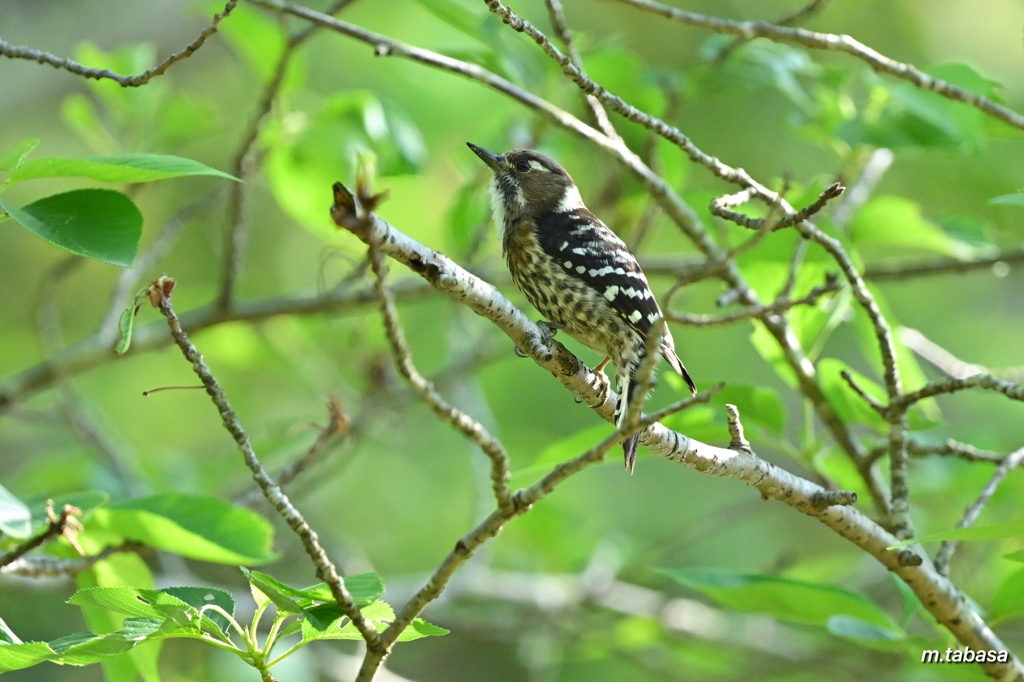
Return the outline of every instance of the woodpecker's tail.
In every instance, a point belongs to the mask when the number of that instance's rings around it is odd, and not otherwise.
[[[688,386],[692,394],[696,396],[697,390],[695,384],[682,362],[676,353],[670,336],[666,340],[661,349],[664,358],[670,365],[684,380]]]
[[[631,378],[627,381],[616,378],[620,385],[616,415],[616,426],[621,427],[623,423],[627,409],[636,395],[637,390],[641,384]],[[634,469],[639,440],[639,433],[635,433],[622,442],[624,455],[625,467],[632,476]]]

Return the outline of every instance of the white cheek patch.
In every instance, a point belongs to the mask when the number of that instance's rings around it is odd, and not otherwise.
[[[583,202],[578,189],[575,185],[569,185],[566,189],[562,198],[555,210],[557,212],[566,212],[586,208]]]
[[[495,224],[499,240],[503,240],[505,229],[505,213],[503,195],[498,179],[495,177],[492,182],[488,193],[492,214],[492,218]]]

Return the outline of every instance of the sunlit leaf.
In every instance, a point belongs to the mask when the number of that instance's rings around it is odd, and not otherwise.
[[[129,267],[134,260],[141,236],[143,219],[139,210],[128,196],[117,191],[101,189],[80,189],[46,197],[18,209],[0,198],[0,207],[16,221],[46,241],[67,251],[122,267]]]
[[[737,573],[695,569],[659,569],[660,573],[693,590],[708,597],[725,606],[742,611],[766,613],[782,621],[824,627],[836,616],[843,616],[887,630],[896,638],[904,636],[901,630],[879,605],[859,594],[833,585],[798,581],[771,575]]]
[[[378,573],[370,572],[347,576],[343,577],[345,588],[358,606],[365,606],[376,601],[383,595],[385,588],[381,577]],[[326,583],[322,583],[298,590],[299,594],[307,598],[322,601],[333,601],[334,597]]]
[[[0,484],[0,532],[16,539],[27,539],[31,534],[31,513],[29,507]]]
[[[39,143],[40,139],[30,138],[16,143],[0,155],[0,171],[10,171],[15,169],[22,164],[24,160]]]
[[[1018,519],[993,524],[981,525],[974,525],[963,528],[955,528],[934,532],[895,544],[894,549],[924,542],[945,541],[985,541],[1011,539],[1024,537],[1024,520]],[[1024,555],[1024,550],[1014,553]]]
[[[994,205],[1024,206],[1024,192],[1020,192],[1016,193],[1003,195],[993,198],[988,201],[989,204]]]
[[[851,223],[851,234],[853,242],[860,248],[872,246],[885,255],[893,255],[903,252],[926,251],[959,258],[971,258],[975,253],[975,249],[944,232],[939,225],[924,217],[921,206],[912,200],[900,196],[885,195],[875,197],[864,205],[855,215]]]
[[[266,563],[275,557],[272,551],[273,527],[265,518],[246,508],[233,506],[213,496],[191,495],[169,492],[117,503],[107,508],[97,509],[87,523],[87,528],[114,532],[125,538],[137,541],[149,546],[200,560],[231,564],[255,564]]]
[[[836,615],[829,618],[826,623],[826,629],[832,634],[862,646],[883,650],[901,650],[907,645],[905,633],[900,630],[864,621],[858,618],[846,615]]]
[[[85,177],[104,182],[121,183],[141,183],[180,177],[205,175],[234,180],[233,176],[193,160],[176,156],[140,153],[91,157],[86,159],[46,158],[25,162],[10,174],[10,183],[40,178],[63,177]]]
[[[992,600],[992,606],[989,621],[992,625],[996,622],[1024,616],[1024,568],[1009,575],[998,588]]]
[[[717,405],[733,404],[738,407],[745,425],[756,425],[766,429],[777,436],[781,435],[785,427],[785,419],[786,411],[778,392],[773,389],[760,386],[737,384],[729,384],[711,400]]]

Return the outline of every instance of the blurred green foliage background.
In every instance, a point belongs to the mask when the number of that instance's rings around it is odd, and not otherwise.
[[[642,452],[634,477],[625,475],[617,457],[574,478],[486,546],[426,615],[453,634],[398,646],[387,668],[413,680],[983,679],[976,666],[920,666],[919,649],[951,646],[923,615],[904,624],[912,638],[888,648],[847,641],[822,628],[724,608],[666,576],[664,569],[716,569],[828,583],[868,596],[899,622],[908,598],[881,566],[826,528],[733,482],[701,475]],[[850,57],[757,40],[714,60],[730,40],[675,25],[612,2],[567,2],[588,74],[625,99],[671,121],[704,150],[799,198],[812,198],[835,178],[851,183],[875,149],[892,148],[895,160],[843,233],[861,267],[919,261],[937,256],[980,257],[1021,245],[1022,207],[988,202],[1020,190],[1024,161],[1020,131],[871,71]],[[378,213],[400,230],[480,272],[535,316],[508,280],[486,207],[486,170],[465,147],[466,140],[498,150],[529,143],[554,156],[573,174],[588,205],[630,242],[648,202],[643,190],[603,154],[480,84],[396,58],[376,57],[368,46],[322,30],[298,53],[257,147],[263,167],[248,179],[245,212],[249,227],[238,294],[242,301],[326,291],[350,274],[365,255],[363,244],[333,228],[327,212],[333,180],[352,181],[355,152],[372,149],[378,160],[378,187],[391,193]],[[378,571],[393,605],[402,603],[491,505],[486,459],[413,397],[395,371],[373,306],[217,325],[193,335],[266,463],[273,470],[297,458],[313,441],[328,396],[338,396],[353,419],[353,435],[288,489],[332,555],[347,572]],[[0,149],[30,136],[42,139],[36,157],[151,152],[186,156],[227,172],[287,33],[302,27],[243,3],[202,50],[143,88],[125,89],[22,60],[0,59]],[[50,387],[0,414],[0,481],[24,500],[100,488],[116,497],[175,489],[232,498],[252,484],[232,443],[202,391],[165,391],[143,398],[144,389],[195,383],[177,349],[166,348],[107,361],[70,380],[126,467],[121,474],[74,434]],[[401,313],[417,364],[448,396],[500,436],[511,452],[516,485],[527,485],[544,470],[530,465],[574,456],[611,431],[483,320],[442,296],[427,293],[402,301]],[[1023,3],[830,2],[806,27],[851,35],[882,53],[1024,110]],[[796,395],[758,352],[751,322],[722,327],[673,328],[680,353],[701,388],[725,380],[734,392],[678,426],[695,437],[725,445],[724,401],[738,403],[757,453],[789,470],[862,489]],[[0,21],[5,40],[135,74],[191,41],[219,5],[207,2],[39,2],[5,0]],[[992,368],[1024,365],[1024,274],[1013,266],[874,284],[892,325],[914,328],[962,359]],[[53,287],[64,346],[92,335],[110,307],[117,268],[91,260],[56,279],[68,256],[7,221],[0,231],[0,379],[15,376],[49,357],[36,323],[41,301]],[[470,0],[358,0],[340,18],[409,43],[476,62],[583,116],[579,94],[532,44]],[[127,188],[145,216],[144,248],[188,206],[208,195],[166,257],[145,274],[174,276],[179,313],[211,302],[220,287],[228,183],[212,178],[188,178]],[[932,443],[951,437],[1003,455],[1022,446],[1021,408],[999,396],[969,392],[942,399],[921,437]],[[992,465],[932,456],[913,460],[911,483],[915,522],[921,533],[951,528],[988,479]],[[51,639],[87,626],[67,600],[73,580],[0,580],[2,616],[23,639]],[[879,355],[859,310],[825,303],[836,329],[811,336],[817,359],[842,362],[878,382]],[[984,610],[1019,564],[1002,558],[1019,540],[966,544],[954,561],[952,577]],[[732,189],[659,141],[659,168],[725,244],[746,235],[707,216],[708,201]],[[164,680],[251,679],[226,656],[191,642],[171,642],[160,657]],[[238,570],[161,555],[147,557],[159,584],[211,584],[245,594]],[[743,258],[744,271],[770,295],[783,280],[795,237],[782,231]],[[281,680],[344,680],[337,654],[356,647],[323,643],[302,651],[280,670]],[[730,18],[775,19],[802,3],[692,0],[677,5]],[[298,586],[316,581],[294,537],[282,528],[271,573]],[[639,252],[697,262],[694,248],[660,215]],[[1024,481],[1012,474],[982,516],[987,523],[1019,517]],[[721,283],[708,280],[683,290],[673,307],[713,314]],[[41,667],[8,674],[11,680],[101,680],[102,669]],[[46,180],[14,186],[3,197],[17,205],[88,182]],[[512,7],[546,31],[544,3],[530,0]],[[681,395],[665,376],[647,409],[667,404]],[[1006,618],[996,630],[1013,647],[1024,639],[1018,620]],[[816,284],[834,264],[812,254],[805,284]],[[615,120],[634,150],[650,143],[644,130]],[[907,375],[935,378],[939,373],[907,352]],[[763,408],[754,407],[751,386],[771,389]],[[601,358],[562,338],[591,366]],[[147,306],[138,321],[163,324]],[[414,276],[393,264],[393,281]],[[672,279],[653,277],[659,296]],[[870,423],[856,430],[874,444]]]

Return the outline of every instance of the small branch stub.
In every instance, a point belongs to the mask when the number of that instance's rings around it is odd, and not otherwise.
[[[734,405],[730,404],[726,404],[727,420],[728,428],[731,438],[729,449],[739,449],[752,454],[752,449],[749,441],[745,438],[744,431],[740,418],[739,409]]]
[[[844,490],[826,491],[822,490],[814,494],[811,501],[814,508],[820,510],[839,505],[846,506],[855,504],[858,498],[855,492]]]

